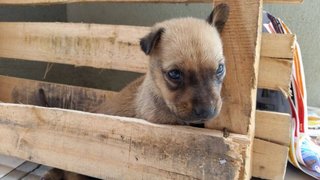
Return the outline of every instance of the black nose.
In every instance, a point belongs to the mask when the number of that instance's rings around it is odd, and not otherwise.
[[[215,110],[215,108],[213,107],[204,107],[198,106],[200,107],[194,107],[193,109],[193,113],[195,117],[200,118],[204,118],[206,119],[214,116]]]

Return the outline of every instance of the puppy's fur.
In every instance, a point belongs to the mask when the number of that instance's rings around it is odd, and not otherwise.
[[[141,118],[154,123],[169,124],[178,124],[185,125],[203,123],[211,120],[219,114],[222,104],[220,93],[223,79],[225,75],[224,58],[221,39],[219,34],[222,30],[228,18],[229,10],[228,6],[224,4],[216,6],[206,21],[193,18],[189,18],[173,19],[159,23],[152,27],[151,32],[140,40],[140,45],[144,53],[150,57],[149,68],[147,74],[131,83],[118,94],[110,99],[107,103],[100,105],[94,112],[116,115]],[[73,178],[68,179],[78,179],[75,175]]]

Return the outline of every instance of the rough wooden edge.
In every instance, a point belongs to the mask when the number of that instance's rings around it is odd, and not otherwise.
[[[288,147],[290,142],[291,136],[291,131],[292,127],[290,115],[289,114],[272,112],[256,110],[256,124],[255,137],[263,140],[278,144],[283,145]]]
[[[108,177],[115,178],[123,178],[128,177],[141,179],[142,177],[146,179],[158,177],[162,179],[183,178],[230,179],[237,179],[240,171],[242,146],[247,146],[247,144],[238,144],[239,141],[249,143],[247,136],[231,134],[228,138],[224,138],[222,132],[213,130],[188,127],[161,125],[152,124],[142,120],[87,113],[77,111],[38,107],[34,106],[0,103],[0,153],[25,159],[35,162],[93,176],[104,179]]]
[[[289,148],[288,147],[265,141],[255,138],[253,144],[253,176],[256,177],[264,179],[284,179],[285,174],[286,170],[288,154]]]
[[[253,108],[251,112],[251,119],[248,128],[248,137],[250,138],[251,142],[246,151],[246,155],[244,170],[245,173],[243,178],[248,180],[252,178],[253,164],[253,142],[255,131],[255,112],[253,109],[256,109],[256,99],[257,95],[258,79],[257,81],[259,70],[260,58],[261,54],[262,38],[262,21],[263,1],[261,0],[260,1],[258,13],[257,26],[258,26],[256,30],[257,36],[255,49],[254,62],[254,77],[253,75],[254,80],[253,84],[254,88],[252,90],[251,104],[252,108]]]
[[[25,4],[25,5],[30,4],[30,5],[35,4],[55,4],[74,3],[79,3],[86,2],[84,3],[93,2],[148,2],[165,3],[163,2],[170,3],[210,3],[213,1],[207,0],[0,0],[0,4],[8,5],[12,5]],[[302,0],[264,0],[264,3],[301,3],[304,1]]]

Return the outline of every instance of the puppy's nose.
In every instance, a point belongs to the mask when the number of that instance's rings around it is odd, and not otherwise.
[[[198,118],[202,118],[206,119],[214,116],[215,110],[215,108],[213,107],[204,107],[198,106],[200,107],[195,107],[193,108],[193,112],[194,116]]]

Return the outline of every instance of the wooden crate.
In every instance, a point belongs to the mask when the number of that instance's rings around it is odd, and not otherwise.
[[[270,35],[261,33],[261,22],[262,0],[213,0],[214,3],[224,2],[229,4],[231,11],[230,18],[222,35],[228,73],[223,87],[224,105],[220,116],[211,126],[214,130],[180,126],[156,125],[137,119],[89,113],[96,105],[107,100],[113,92],[4,76],[0,76],[0,100],[4,102],[0,104],[0,153],[51,166],[100,178],[133,179],[184,179],[188,178],[203,179],[249,179],[252,175],[265,178],[283,177],[288,148],[290,121],[288,115],[255,110],[256,94],[257,88],[276,89],[288,92],[292,61],[293,35]],[[140,51],[139,39],[149,31],[148,27],[63,23],[48,23],[0,22],[0,57],[101,68],[145,73],[148,61],[147,57]],[[177,2],[183,3],[204,2],[213,2],[206,0],[0,0],[0,4],[43,4],[85,2]],[[45,90],[48,101],[56,102],[58,107],[66,107],[73,110],[40,107],[39,89]],[[275,127],[281,134],[281,138],[274,137],[268,130],[271,126],[269,121],[274,122]],[[266,2],[300,2],[300,0],[266,0]],[[226,128],[232,132],[229,137],[223,137],[222,128]],[[270,157],[282,160],[276,165]],[[276,151],[281,152],[275,156],[269,152]],[[274,76],[275,72],[282,75]]]

